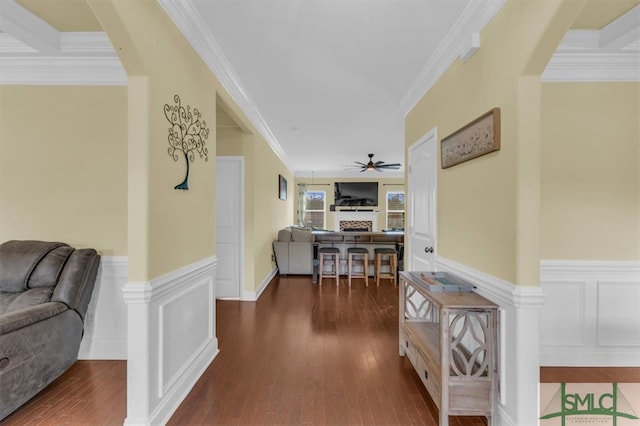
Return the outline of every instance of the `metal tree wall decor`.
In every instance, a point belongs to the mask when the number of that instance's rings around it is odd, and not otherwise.
[[[195,161],[195,153],[208,162],[208,150],[206,146],[206,140],[209,134],[209,130],[206,125],[205,121],[201,119],[201,114],[197,108],[192,109],[190,105],[183,107],[179,96],[175,94],[174,99],[175,105],[164,104],[164,111],[165,116],[171,125],[168,130],[168,141],[170,146],[168,150],[169,155],[176,161],[180,158],[179,151],[183,154],[186,164],[186,173],[183,182],[175,186],[174,189],[188,190],[189,163]]]

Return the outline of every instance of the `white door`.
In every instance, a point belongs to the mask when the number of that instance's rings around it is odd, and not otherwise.
[[[244,218],[243,204],[244,194],[244,159],[240,157],[217,157],[216,198],[216,254],[217,258],[216,281],[216,299],[240,299],[242,278],[242,256],[243,250],[242,241]]]
[[[437,129],[434,128],[409,147],[408,158],[409,163],[407,204],[409,225],[408,232],[407,265],[404,269],[416,271],[435,270],[434,256],[436,248],[436,207],[437,151],[436,147],[437,139]]]

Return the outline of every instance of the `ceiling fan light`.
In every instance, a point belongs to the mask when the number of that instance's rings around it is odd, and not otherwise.
[[[386,169],[399,169],[401,165],[398,163],[386,163],[383,161],[379,161],[373,162],[373,158],[374,154],[368,154],[369,160],[367,164],[357,161],[353,162],[358,165],[361,173],[371,171],[381,172]]]

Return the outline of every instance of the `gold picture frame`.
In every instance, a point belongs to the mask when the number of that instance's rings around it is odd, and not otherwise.
[[[500,108],[494,108],[450,135],[441,140],[441,167],[445,169],[480,156],[496,151],[500,149]]]

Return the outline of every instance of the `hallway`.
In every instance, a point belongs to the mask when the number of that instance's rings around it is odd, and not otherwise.
[[[360,279],[354,282],[350,291],[344,278],[338,290],[330,281],[321,287],[310,284],[309,277],[290,276],[275,279],[261,296],[258,303],[218,301],[217,325],[220,353],[169,422],[173,425],[234,424],[241,425],[325,425],[437,425],[437,410],[409,362],[398,355],[398,290],[385,280],[378,289],[371,284],[366,289]],[[451,425],[485,425],[483,418],[451,417]]]

